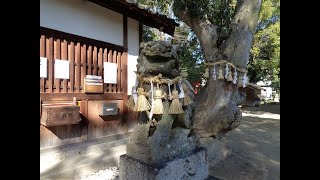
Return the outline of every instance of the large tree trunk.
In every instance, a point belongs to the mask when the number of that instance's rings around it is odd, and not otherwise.
[[[249,55],[259,15],[261,4],[261,0],[239,0],[237,6],[237,11],[233,19],[232,32],[226,41],[217,48],[217,41],[218,37],[217,32],[217,27],[208,20],[203,18],[193,18],[186,12],[180,9],[174,8],[175,15],[188,25],[196,34],[201,44],[206,62],[214,62],[220,60],[226,60],[241,68],[246,68],[249,59]],[[217,137],[222,136],[227,132],[239,126],[242,115],[237,105],[236,95],[238,87],[232,83],[224,81],[213,80],[213,78],[209,78],[205,87],[201,93],[196,98],[197,105],[193,117],[193,131],[199,138]],[[209,69],[210,77],[212,76],[212,69]],[[179,1],[175,1],[174,5],[181,2]]]

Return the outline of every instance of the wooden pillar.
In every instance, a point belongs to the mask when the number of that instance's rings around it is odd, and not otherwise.
[[[142,35],[143,37],[143,24],[139,23],[139,46],[140,44],[143,40],[142,37],[143,39]]]
[[[123,53],[123,59],[122,57],[123,63],[122,61],[123,67],[123,79],[122,83],[123,91],[123,121],[125,122],[126,126],[126,131],[128,131],[128,108],[126,104],[127,104],[128,98],[127,92],[128,92],[127,88],[128,80],[128,75],[127,71],[128,59],[128,20],[127,15],[124,14],[123,17],[123,46],[125,49],[125,51]]]

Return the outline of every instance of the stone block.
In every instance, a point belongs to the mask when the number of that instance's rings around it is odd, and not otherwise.
[[[120,180],[175,180],[179,179],[184,180],[203,180],[209,178],[208,170],[208,166],[207,149],[201,147],[196,149],[191,153],[183,157],[178,157],[172,160],[159,165],[150,165],[138,160],[131,157],[125,154],[120,156]]]

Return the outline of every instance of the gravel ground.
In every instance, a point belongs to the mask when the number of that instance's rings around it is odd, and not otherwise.
[[[119,178],[119,168],[117,167],[110,167],[110,168],[103,170],[101,170],[97,172],[90,175],[85,176],[81,177],[82,178],[78,180],[118,180]]]
[[[259,107],[250,107],[242,108],[243,118],[240,126],[226,135],[227,144],[231,147],[232,153],[229,157],[223,160],[215,166],[209,168],[210,175],[211,175],[224,180],[280,180],[280,104],[266,104]]]
[[[246,107],[242,108],[243,118],[240,126],[226,135],[227,144],[232,148],[232,154],[227,158],[216,165],[209,168],[210,175],[223,180],[276,180],[280,179],[280,104],[266,104],[259,107]],[[80,180],[119,180],[119,167],[112,167],[98,172],[91,175],[82,177]]]

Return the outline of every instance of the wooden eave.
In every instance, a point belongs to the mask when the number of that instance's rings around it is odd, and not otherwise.
[[[136,4],[126,2],[125,0],[88,0],[91,2],[104,7],[112,10],[121,14],[123,14],[131,18],[136,20],[145,25],[159,29],[159,30],[168,34],[172,36],[174,36],[175,27],[180,25],[172,19],[168,18],[164,15],[158,14],[153,14],[147,10],[139,8]]]

